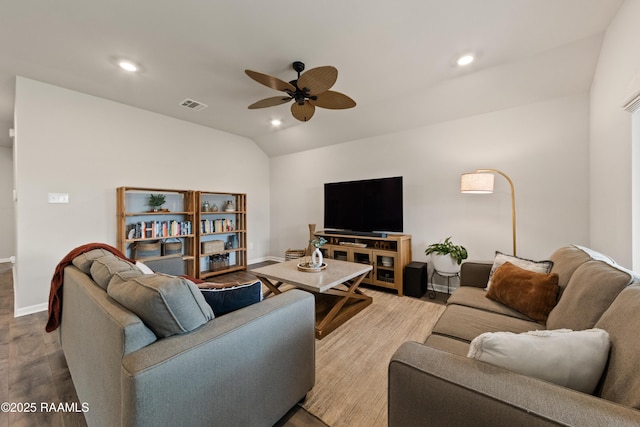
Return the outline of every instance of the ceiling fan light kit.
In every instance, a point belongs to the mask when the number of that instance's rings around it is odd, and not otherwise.
[[[291,107],[292,114],[296,119],[304,122],[310,120],[315,112],[315,106],[330,109],[348,109],[356,106],[355,101],[346,95],[336,91],[328,90],[336,83],[338,71],[334,66],[324,66],[311,69],[302,74],[306,65],[300,61],[296,61],[291,64],[293,69],[298,75],[297,79],[287,82],[276,77],[250,70],[245,70],[246,74],[255,81],[268,87],[286,93],[286,95],[266,98],[252,104],[247,108],[252,109],[266,108],[294,101]]]

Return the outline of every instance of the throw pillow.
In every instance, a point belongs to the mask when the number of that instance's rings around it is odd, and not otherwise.
[[[550,312],[556,304],[559,289],[558,282],[558,275],[554,273],[537,273],[519,267],[509,262],[506,262],[496,270],[493,277],[492,285],[487,292],[486,297],[503,304],[537,321],[546,321]]]
[[[218,284],[206,283],[198,285],[206,301],[211,307],[216,317],[230,312],[256,303],[262,301],[263,297],[262,290],[262,284],[258,279],[257,281],[244,284],[240,284],[234,283],[230,284]]]
[[[518,373],[547,381],[589,394],[594,392],[607,363],[610,345],[608,333],[601,329],[592,329],[581,331],[572,331],[568,329],[542,330],[518,334],[507,332],[493,332],[481,334],[472,341],[467,357],[509,369]]]
[[[506,262],[510,262],[515,265],[524,269],[541,273],[549,273],[553,266],[553,261],[549,260],[537,261],[531,260],[509,255],[496,251],[494,261],[489,276],[489,278],[486,289],[488,290],[492,283],[492,278],[495,272],[500,266]]]
[[[156,273],[151,275],[142,275],[124,282],[114,280],[109,285],[107,292],[109,296],[141,318],[158,337],[166,337],[191,331],[214,318],[214,314],[195,284],[183,278]]]
[[[155,272],[145,264],[142,262],[137,260],[135,265],[138,267],[143,274],[152,274]]]
[[[106,290],[111,279],[114,274],[120,272],[131,270],[140,271],[136,266],[127,261],[114,256],[110,254],[110,256],[105,256],[94,260],[90,269],[90,273],[94,281],[101,287]]]

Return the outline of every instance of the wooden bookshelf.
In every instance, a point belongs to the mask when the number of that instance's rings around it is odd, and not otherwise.
[[[180,190],[132,187],[118,187],[117,192],[117,241],[118,249],[130,258],[142,261],[158,259],[164,256],[162,249],[167,242],[182,242],[181,253],[167,256],[181,256],[185,264],[185,274],[196,276],[197,247],[196,249],[197,229],[195,203],[195,192],[190,190]],[[140,256],[136,249],[142,244],[160,242],[160,253],[152,256]],[[161,210],[152,212],[147,203],[150,194],[161,194],[165,196],[165,202]]]
[[[246,208],[246,194],[238,193],[214,192],[133,187],[118,187],[117,192],[117,248],[129,258],[144,261],[180,256],[185,263],[185,274],[202,279],[206,279],[218,275],[247,269]],[[164,248],[174,242],[182,242],[181,253],[166,253],[163,249],[157,254],[140,256],[139,248],[149,243]],[[147,204],[150,194],[161,194],[165,196],[165,203],[160,211],[152,211]],[[211,250],[207,250],[207,246],[202,244],[217,241]]]
[[[197,191],[196,195],[198,232],[197,236],[198,264],[198,277],[203,279],[235,271],[246,270],[247,266],[246,211],[246,194],[238,193],[212,192]],[[222,248],[216,248],[212,251],[206,249],[206,242],[221,241]],[[227,207],[230,201],[232,207]]]

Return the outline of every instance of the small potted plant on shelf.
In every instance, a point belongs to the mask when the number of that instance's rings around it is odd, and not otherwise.
[[[445,239],[444,242],[440,242],[431,244],[426,248],[425,253],[426,255],[430,255],[435,269],[438,273],[452,274],[456,274],[459,272],[462,261],[468,257],[468,253],[465,247],[460,245],[455,245],[451,240],[451,236]]]
[[[166,198],[165,199],[165,195],[161,194],[150,194],[147,203],[148,205],[151,209],[151,211],[156,212],[160,211],[162,206],[165,202]]]

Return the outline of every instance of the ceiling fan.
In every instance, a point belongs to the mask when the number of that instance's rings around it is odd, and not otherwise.
[[[298,78],[289,82],[284,81],[276,77],[250,70],[245,70],[246,74],[255,81],[273,89],[285,92],[286,96],[284,95],[263,99],[252,104],[247,108],[256,109],[270,107],[286,103],[292,100],[296,101],[291,106],[292,116],[301,121],[309,121],[313,115],[316,107],[331,109],[348,109],[356,106],[355,100],[339,92],[329,90],[337,80],[338,70],[332,66],[323,66],[311,69],[301,75],[305,68],[305,63],[298,61],[292,62],[292,67],[298,74]]]

